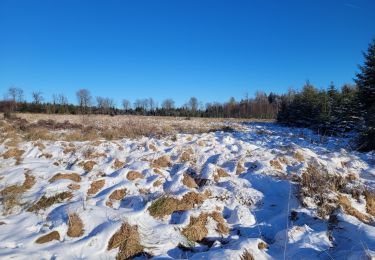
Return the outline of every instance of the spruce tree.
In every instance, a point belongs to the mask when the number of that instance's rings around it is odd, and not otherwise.
[[[365,128],[362,132],[361,137],[359,141],[359,149],[367,151],[371,150],[375,150],[375,38],[368,48],[367,53],[364,53],[365,61],[363,65],[359,67],[360,71],[356,76],[355,80],[358,87],[358,100],[359,98],[361,112],[364,118],[365,124]]]

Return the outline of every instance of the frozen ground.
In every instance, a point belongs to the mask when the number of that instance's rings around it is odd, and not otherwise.
[[[214,132],[192,135],[182,134],[161,139],[145,138],[130,140],[83,142],[71,142],[33,141],[19,143],[17,148],[0,145],[0,187],[2,199],[0,222],[0,259],[114,259],[122,246],[130,248],[137,239],[141,248],[135,256],[141,258],[152,257],[159,259],[240,259],[246,249],[257,259],[368,259],[375,256],[375,229],[373,216],[362,193],[355,199],[348,193],[340,192],[341,196],[346,196],[352,208],[361,213],[368,221],[361,220],[339,204],[330,218],[318,217],[316,202],[307,197],[302,205],[299,188],[299,179],[310,165],[318,165],[333,175],[337,174],[351,180],[350,185],[370,189],[375,188],[375,155],[351,151],[349,139],[339,138],[322,138],[308,130],[279,127],[271,123],[248,123],[242,132]],[[111,237],[119,230],[124,222],[136,228],[136,236],[119,238],[116,245],[109,247]],[[44,196],[48,198],[64,192],[72,195],[35,210],[29,210]],[[69,224],[72,214],[78,215],[83,226],[78,235],[69,235]],[[164,198],[174,198],[177,203],[170,211],[168,202],[156,209],[162,216],[151,213],[156,203]],[[203,225],[191,227],[190,222],[196,217],[217,212],[223,218],[206,215]],[[37,239],[56,230],[60,236],[54,240],[43,243],[36,243]],[[201,201],[184,201],[188,193],[201,196]],[[125,192],[120,197],[113,196],[114,192],[121,190]],[[332,191],[332,197],[338,196],[338,191]]]

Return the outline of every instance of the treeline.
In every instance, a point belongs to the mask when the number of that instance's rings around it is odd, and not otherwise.
[[[113,99],[97,96],[94,99],[88,89],[81,89],[76,92],[78,106],[70,103],[64,94],[53,95],[52,102],[43,102],[44,98],[39,90],[32,93],[32,102],[25,101],[23,97],[23,90],[16,87],[10,87],[5,95],[7,98],[0,102],[0,111],[13,111],[31,113],[66,114],[91,114],[120,115],[136,115],[159,116],[191,117],[250,118],[256,118],[271,119],[276,118],[278,111],[280,100],[279,96],[272,93],[268,95],[262,92],[257,92],[254,99],[246,97],[237,102],[232,96],[228,102],[222,103],[216,102],[208,103],[204,106],[196,97],[191,97],[185,104],[180,107],[176,106],[174,100],[170,98],[164,100],[160,106],[153,98],[137,99],[133,104],[125,98],[122,102],[122,107],[119,109]]]
[[[359,66],[360,72],[356,74],[355,81],[356,85],[345,85],[338,91],[333,84],[326,90],[318,90],[307,81],[301,92],[290,91],[286,94],[281,96],[280,109],[277,116],[277,121],[282,124],[290,126],[303,127],[309,127],[323,134],[335,135],[357,130],[360,134],[358,141],[358,149],[365,151],[375,150],[375,38],[364,55],[365,61],[363,65]]]

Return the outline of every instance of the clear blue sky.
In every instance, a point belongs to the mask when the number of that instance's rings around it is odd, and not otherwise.
[[[88,88],[94,96],[112,97],[120,104],[123,97],[133,101],[137,98],[152,97],[160,102],[167,97],[175,99],[177,104],[182,104],[194,95],[203,102],[214,101],[226,101],[231,96],[240,99],[247,92],[251,97],[256,90],[281,93],[291,87],[300,88],[307,78],[317,87],[326,87],[332,80],[338,85],[352,82],[358,64],[363,61],[362,53],[375,35],[375,0],[301,0],[291,1],[269,0],[242,1],[236,0],[131,0],[104,0],[100,1],[88,0],[0,0],[0,96],[12,85],[25,89],[25,97],[31,99],[32,90],[41,90],[48,101],[54,93],[65,93],[70,102],[76,102],[75,92],[80,88]]]

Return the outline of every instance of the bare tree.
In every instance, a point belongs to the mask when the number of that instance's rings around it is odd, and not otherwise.
[[[175,105],[175,103],[173,99],[169,98],[167,99],[165,99],[162,103],[162,108],[166,110],[169,110],[174,109]]]
[[[131,109],[131,104],[129,100],[125,99],[122,100],[122,105],[124,110],[127,111]]]
[[[80,108],[81,114],[89,114],[90,111],[91,101],[92,98],[90,93],[89,90],[85,89],[81,89],[75,94],[77,95],[78,103]]]
[[[105,114],[109,114],[113,111],[115,107],[115,103],[113,99],[110,98],[96,97],[98,109],[99,109],[100,113]]]
[[[15,102],[21,102],[23,99],[23,90],[21,88],[15,87],[10,87],[8,90],[8,97]]]
[[[191,97],[188,103],[188,105],[189,109],[193,112],[196,112],[198,109],[198,99],[195,97]]]
[[[154,99],[150,97],[147,101],[148,107],[149,110],[151,111],[155,110],[156,106],[156,104],[154,100],[152,100]]]
[[[42,92],[40,91],[34,91],[32,92],[33,102],[36,104],[40,104],[43,100]]]

